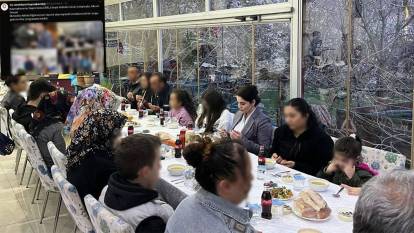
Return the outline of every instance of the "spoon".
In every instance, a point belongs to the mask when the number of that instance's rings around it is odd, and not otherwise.
[[[341,187],[336,194],[332,194],[333,196],[338,198],[341,196],[339,195],[344,189],[344,187]]]

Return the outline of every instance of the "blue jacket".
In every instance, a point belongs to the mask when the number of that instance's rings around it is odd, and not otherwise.
[[[180,203],[172,217],[168,221],[166,229],[166,233],[247,233],[253,233],[257,232],[250,224],[250,215],[248,210],[245,210],[201,188],[197,193],[185,199]]]

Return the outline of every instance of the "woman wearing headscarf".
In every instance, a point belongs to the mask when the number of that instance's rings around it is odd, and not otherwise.
[[[115,141],[120,135],[121,130],[125,124],[127,120],[125,116],[115,111],[107,109],[100,109],[89,114],[75,132],[70,145],[67,150],[68,161],[66,166],[67,168],[67,178],[77,189],[82,199],[85,195],[90,194],[98,199],[102,189],[107,185],[109,177],[116,169],[113,160],[113,145]]]
[[[66,127],[70,130],[70,134],[73,138],[74,133],[79,126],[90,113],[97,110],[102,109],[106,109],[117,110],[121,103],[124,99],[108,89],[96,84],[81,91],[76,98],[74,103],[71,108],[66,121]]]
[[[53,142],[57,149],[63,153],[65,153],[66,145],[63,134],[64,123],[67,115],[73,102],[73,98],[65,91],[55,91],[49,93],[43,97],[38,106],[36,111],[32,114],[32,121],[29,127],[31,134],[35,139],[45,163],[49,170],[54,163],[50,155],[47,144],[49,141]]]

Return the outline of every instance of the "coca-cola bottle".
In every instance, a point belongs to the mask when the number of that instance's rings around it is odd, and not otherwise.
[[[261,217],[267,219],[272,219],[272,211],[271,213],[272,207],[272,198],[270,190],[268,187],[264,187],[264,190],[261,197],[261,202],[262,210]]]
[[[161,108],[160,111],[159,115],[160,121],[160,125],[163,126],[164,126],[165,122],[165,116],[163,108]]]
[[[181,158],[182,154],[182,143],[180,139],[180,135],[178,135],[178,137],[175,143],[175,158]]]
[[[261,145],[259,150],[258,159],[257,175],[257,179],[261,180],[265,178],[266,170],[266,162],[265,149],[263,145]]]

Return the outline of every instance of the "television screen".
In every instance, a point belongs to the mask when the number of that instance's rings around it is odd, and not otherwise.
[[[2,32],[7,32],[1,41],[0,47],[1,61],[1,75],[37,75],[78,73],[105,72],[104,27],[104,8],[102,0],[76,1],[42,1],[0,2],[0,21]]]

